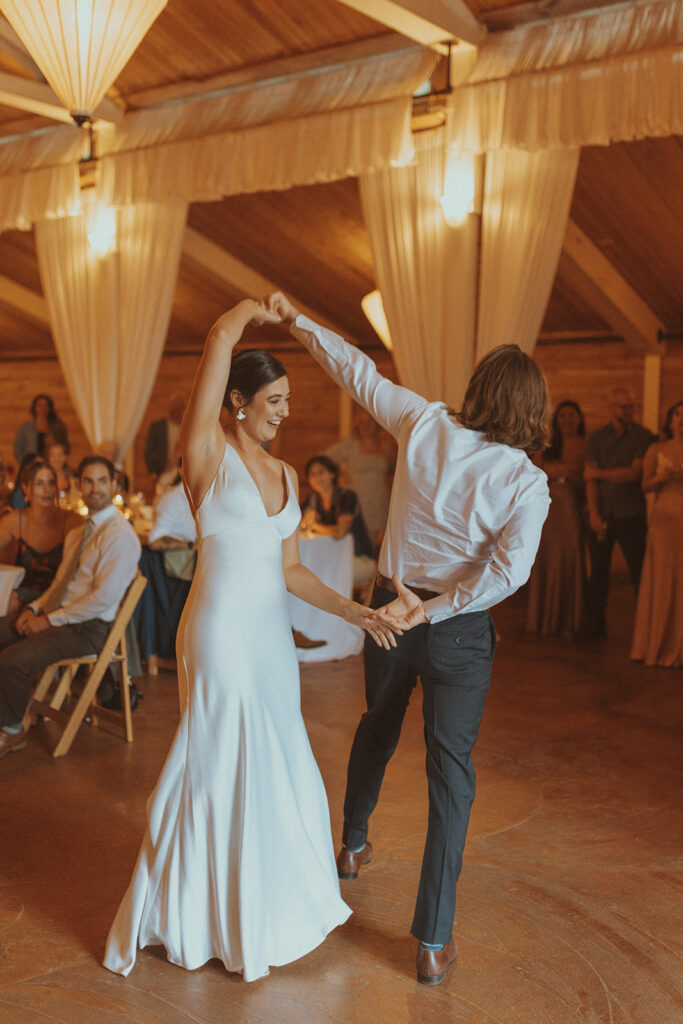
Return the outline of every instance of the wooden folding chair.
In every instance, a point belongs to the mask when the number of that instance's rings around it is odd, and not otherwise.
[[[100,653],[56,661],[45,668],[37,685],[23,721],[24,728],[28,729],[36,713],[64,725],[63,731],[53,751],[54,758],[65,755],[69,750],[77,731],[88,711],[95,726],[102,722],[114,725],[116,732],[122,734],[129,743],[133,738],[130,698],[130,679],[128,671],[125,630],[147,582],[146,578],[138,573],[124,595],[109,633]],[[121,664],[121,711],[104,708],[97,701],[97,690],[108,667],[113,663]],[[83,689],[71,710],[63,711],[62,706],[73,682],[76,672],[81,665],[91,666]],[[59,668],[63,669],[61,677],[55,682]],[[48,694],[53,683],[55,688]]]

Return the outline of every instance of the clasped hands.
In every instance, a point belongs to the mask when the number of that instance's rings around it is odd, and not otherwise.
[[[50,626],[50,621],[46,615],[36,615],[31,608],[26,608],[17,618],[14,623],[14,627],[19,635],[25,637],[42,631]]]
[[[397,596],[395,600],[377,609],[370,609],[354,602],[350,603],[352,611],[348,618],[369,633],[377,644],[385,648],[396,647],[395,635],[400,635],[416,626],[427,622],[424,605],[420,598],[405,586],[395,574],[392,578],[397,591]]]
[[[260,301],[252,300],[245,300],[250,304],[251,322],[257,326],[267,323],[273,324],[293,322],[300,313],[280,291],[269,294]]]

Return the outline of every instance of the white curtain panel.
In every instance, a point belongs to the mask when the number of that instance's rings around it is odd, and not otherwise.
[[[372,243],[377,281],[383,301],[393,345],[393,354],[401,382],[431,400],[440,400],[459,408],[473,364],[478,225],[477,217],[469,216],[459,228],[447,226],[439,201],[443,188],[444,158],[444,129],[422,132],[415,139],[416,161],[412,166],[364,174],[360,180],[362,204]]]
[[[594,64],[599,61],[660,49],[680,47],[683,42],[683,0],[659,0],[628,5],[623,3],[591,13],[552,19],[542,24],[538,23],[490,34],[478,50],[474,64],[466,73],[468,83],[507,78],[511,76],[581,64]]]
[[[287,189],[294,186],[336,180],[372,169],[408,163],[413,157],[413,141],[410,127],[411,99],[405,97],[397,100],[274,123],[188,141],[175,142],[102,158],[102,191],[114,205],[132,202],[177,199],[191,201],[213,201],[228,195]]]
[[[116,441],[119,457],[124,456],[134,440],[146,408],[166,338],[185,227],[187,207],[184,203],[130,205],[116,210],[117,248],[110,255],[98,256],[91,247],[86,236],[92,227],[92,210],[86,210],[78,216],[41,221],[36,224],[36,241],[41,278],[48,306],[55,346],[71,397],[91,446],[107,441]]]
[[[334,111],[187,140],[102,156],[98,161],[100,180],[97,191],[102,201],[117,206],[133,203],[213,201],[232,194],[281,189],[355,176],[367,170],[406,164],[413,158],[413,140],[411,132],[411,97],[403,97],[384,102]],[[78,170],[75,163],[0,177],[0,230],[29,227],[34,220],[62,216],[76,207],[78,196]]]
[[[461,86],[448,97],[450,147],[457,151],[479,153],[508,148],[531,150],[606,144],[649,137],[664,137],[683,132],[683,49],[668,48],[578,66],[531,73],[505,79]]]
[[[528,353],[532,353],[539,333],[555,277],[564,238],[580,155],[580,149],[542,150],[531,153],[519,150],[508,150],[487,154],[484,179],[476,356],[477,360],[497,345],[515,343]]]

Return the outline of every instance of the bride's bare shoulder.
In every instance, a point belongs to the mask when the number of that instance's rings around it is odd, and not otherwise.
[[[297,497],[299,492],[299,484],[297,472],[293,466],[282,460],[278,460],[280,466],[284,468],[293,484]]]

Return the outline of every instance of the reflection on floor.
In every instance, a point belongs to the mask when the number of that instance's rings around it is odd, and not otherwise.
[[[100,968],[106,931],[131,872],[143,828],[146,798],[155,780],[177,720],[174,676],[142,679],[145,698],[135,716],[135,742],[128,748],[115,738],[84,727],[67,758],[55,761],[47,753],[45,724],[33,731],[28,749],[0,762],[0,1022],[23,1024],[45,1021],[66,1024],[211,1024],[215,1022],[396,1024],[441,1021],[478,1024],[675,1024],[683,1019],[681,950],[683,946],[681,799],[681,670],[645,669],[626,660],[634,603],[626,582],[617,580],[610,609],[611,637],[579,644],[523,636],[524,602],[520,595],[495,615],[501,639],[492,688],[477,751],[478,789],[459,892],[455,934],[461,951],[457,965],[440,988],[423,988],[414,981],[414,941],[408,934],[424,836],[426,804],[419,694],[415,696],[370,829],[376,857],[355,883],[343,883],[343,893],[355,912],[349,922],[308,957],[249,986],[214,962],[191,974],[166,963],[162,949],[145,950],[127,981]],[[330,799],[335,845],[339,834],[347,751],[362,704],[361,661],[354,657],[344,662],[302,667],[303,709]]]

